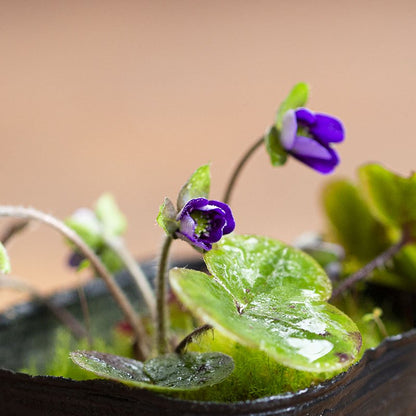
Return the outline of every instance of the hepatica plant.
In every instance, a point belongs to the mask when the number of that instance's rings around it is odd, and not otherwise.
[[[193,399],[241,400],[303,388],[345,370],[361,357],[363,348],[377,345],[390,331],[407,329],[398,318],[395,326],[383,322],[383,306],[387,305],[387,314],[393,309],[390,303],[376,304],[368,289],[372,285],[413,293],[416,289],[416,244],[416,176],[401,177],[376,164],[360,167],[358,184],[343,180],[331,181],[324,190],[323,202],[329,225],[327,235],[310,239],[296,248],[269,237],[238,234],[230,203],[232,191],[243,168],[257,148],[264,147],[273,166],[283,166],[290,157],[323,175],[333,172],[340,160],[335,148],[345,137],[344,125],[337,117],[307,109],[308,86],[302,83],[295,86],[279,108],[275,122],[259,140],[244,154],[230,178],[223,199],[210,199],[210,165],[200,166],[181,189],[175,203],[165,197],[156,220],[165,233],[154,288],[148,281],[126,247],[123,238],[127,222],[110,194],[102,195],[94,208],[78,210],[64,222],[30,208],[0,206],[0,215],[20,218],[25,221],[10,229],[0,246],[0,268],[4,275],[10,271],[10,261],[5,247],[9,239],[29,221],[40,221],[56,229],[64,235],[72,250],[70,264],[76,268],[92,267],[105,282],[124,315],[127,328],[134,342],[131,356],[123,357],[105,352],[79,350],[71,353],[72,360],[81,367],[99,376],[142,388]],[[204,271],[185,268],[168,269],[170,247],[176,239],[189,244],[202,256],[206,266]],[[127,268],[141,293],[147,313],[138,314],[111,274],[120,268]],[[3,277],[10,285],[14,277]]]

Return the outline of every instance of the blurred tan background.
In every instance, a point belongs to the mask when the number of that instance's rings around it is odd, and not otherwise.
[[[154,221],[164,196],[175,198],[178,189],[199,165],[212,161],[212,198],[221,198],[225,184],[237,159],[272,122],[279,102],[297,81],[306,81],[313,87],[309,108],[336,115],[344,121],[348,139],[339,149],[343,161],[335,174],[353,176],[356,166],[368,160],[380,161],[404,174],[416,167],[413,122],[415,117],[416,25],[416,2],[410,0],[342,2],[328,1],[82,1],[24,1],[0,2],[0,77],[1,203],[29,205],[64,218],[81,206],[90,206],[104,190],[113,192],[129,220],[127,244],[139,259],[154,258],[162,240],[162,232]],[[326,178],[293,161],[283,169],[272,169],[262,148],[244,171],[233,199],[238,232],[266,234],[289,242],[304,230],[319,230],[324,225],[319,203],[319,190]],[[40,290],[48,292],[77,283],[78,278],[64,266],[68,251],[57,233],[36,225],[27,233],[16,238],[10,248],[13,273],[28,280]],[[0,294],[0,309],[22,299],[13,292],[2,290]],[[184,243],[177,242],[174,253],[180,257],[191,253]],[[6,227],[7,221],[1,219],[0,228]]]

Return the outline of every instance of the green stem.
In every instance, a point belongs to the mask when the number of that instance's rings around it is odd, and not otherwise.
[[[167,334],[167,323],[168,319],[167,308],[167,269],[170,247],[174,237],[167,236],[164,242],[160,258],[156,284],[156,297],[157,295],[156,304],[157,302],[156,311],[157,315],[156,336],[157,350],[159,355],[166,353],[168,349]]]
[[[264,142],[264,136],[262,136],[253,144],[243,156],[234,170],[232,175],[229,181],[223,198],[223,202],[229,204],[231,197],[231,195],[238,177],[246,163],[252,155]]]
[[[374,320],[381,334],[384,338],[387,338],[389,335],[385,326],[383,322],[380,317],[376,316],[375,315]]]
[[[11,217],[29,220],[36,220],[45,224],[58,231],[74,244],[87,259],[89,260],[96,271],[104,280],[110,293],[121,309],[126,319],[132,327],[137,341],[139,354],[138,359],[145,359],[148,354],[148,347],[146,343],[146,333],[143,325],[130,302],[121,290],[110,273],[100,259],[88,245],[79,236],[76,232],[54,217],[32,208],[28,208],[17,206],[0,206],[0,217]]]
[[[91,318],[90,314],[87,300],[84,288],[80,283],[77,288],[79,300],[80,300],[80,305],[84,320],[84,324],[87,332],[87,339],[89,346],[91,349],[93,345],[93,341],[91,329]]]
[[[132,277],[141,294],[149,312],[154,321],[156,318],[156,303],[155,296],[147,278],[135,259],[133,258],[131,254],[126,248],[121,238],[106,238],[106,244],[117,254]]]
[[[182,354],[188,344],[192,343],[196,339],[204,333],[209,330],[213,329],[212,325],[206,324],[200,327],[199,327],[194,330],[189,334],[179,343],[175,349],[175,353],[180,354]]]
[[[377,268],[384,266],[388,260],[389,260],[402,249],[405,245],[411,241],[410,237],[406,231],[404,231],[400,240],[395,244],[391,246],[386,250],[379,255],[369,263],[359,270],[351,275],[338,286],[333,292],[331,299],[332,300],[351,287],[358,282],[364,279]]]

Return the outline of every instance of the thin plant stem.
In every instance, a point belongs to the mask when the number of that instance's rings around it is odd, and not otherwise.
[[[233,172],[232,176],[231,176],[227,186],[224,194],[223,201],[228,204],[230,203],[231,195],[234,188],[236,182],[242,170],[246,163],[252,155],[264,142],[264,136],[262,136],[253,144],[243,156],[240,160]]]
[[[15,276],[11,277],[0,275],[0,287],[4,287],[28,293],[34,299],[47,307],[53,314],[64,326],[68,328],[75,338],[80,339],[89,337],[87,331],[83,325],[66,309],[56,305],[47,298],[41,294],[32,286]]]
[[[126,248],[122,240],[122,239],[107,238],[106,241],[107,245],[117,254],[122,261],[135,282],[143,297],[143,299],[152,318],[154,321],[156,318],[156,302],[155,295],[149,283],[149,282],[141,268],[131,254]]]
[[[170,247],[174,237],[167,236],[163,244],[160,258],[156,283],[157,305],[156,341],[158,354],[164,354],[168,351],[167,330],[168,319],[167,308],[167,270]]]
[[[403,232],[401,239],[395,244],[391,246],[386,250],[379,255],[369,263],[359,270],[351,275],[338,286],[333,292],[331,299],[332,300],[337,297],[346,290],[350,288],[358,282],[363,280],[371,273],[376,269],[383,266],[408,243],[411,242],[407,232]]]
[[[45,224],[51,227],[69,239],[90,262],[96,271],[103,279],[107,286],[110,293],[121,309],[126,319],[132,327],[138,344],[139,359],[145,359],[149,351],[146,341],[146,333],[143,325],[130,302],[116,283],[114,278],[91,248],[81,239],[77,233],[56,218],[52,216],[32,208],[27,208],[19,206],[0,206],[0,217],[9,217],[20,218],[28,220],[35,220]]]
[[[375,322],[378,327],[379,330],[383,337],[386,338],[389,336],[388,332],[383,322],[379,316],[375,316],[374,319]]]
[[[93,341],[91,333],[91,322],[89,309],[87,300],[83,286],[79,284],[77,288],[81,309],[84,319],[84,323],[86,328],[87,334],[87,338],[89,346],[92,347],[93,343]]]
[[[210,324],[206,324],[202,326],[195,329],[182,340],[175,349],[175,353],[179,354],[183,353],[184,349],[192,342],[197,338],[207,331],[212,329],[213,328]]]
[[[9,279],[5,276],[1,276],[0,285],[5,285],[14,289],[27,292],[37,301],[46,306],[62,324],[68,328],[75,338],[81,339],[86,337],[91,345],[91,338],[90,329],[88,323],[89,320],[85,313],[86,308],[82,305],[83,314],[86,327],[83,327],[82,325],[69,311],[62,307],[56,305],[43,296],[33,287],[22,281],[20,281],[14,275],[13,279]],[[0,240],[4,246],[8,245],[12,239],[14,237],[26,229],[30,222],[27,220],[19,220],[10,225],[3,233]],[[83,303],[80,295],[81,306]]]

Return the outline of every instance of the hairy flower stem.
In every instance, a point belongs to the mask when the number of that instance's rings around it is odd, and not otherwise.
[[[236,182],[244,166],[249,159],[254,153],[264,142],[264,136],[262,136],[253,144],[243,156],[234,170],[232,175],[229,181],[225,192],[222,201],[228,204],[230,203],[231,195],[234,188]]]
[[[139,265],[126,248],[122,240],[123,239],[107,238],[105,243],[119,256],[127,270],[133,278],[137,286],[143,297],[143,299],[152,318],[154,321],[156,318],[156,302],[154,293],[147,279]]]
[[[333,292],[331,299],[332,300],[351,287],[358,282],[365,279],[367,276],[377,268],[383,266],[408,243],[411,241],[410,237],[406,231],[403,231],[401,239],[395,244],[391,246],[386,250],[379,255],[369,263],[359,270],[351,275],[336,288]]]
[[[88,324],[89,320],[85,312],[85,308],[83,304],[83,299],[80,292],[80,299],[85,320],[86,328],[66,309],[61,306],[56,305],[38,292],[35,288],[20,280],[13,276],[13,278],[9,278],[5,276],[0,276],[0,287],[5,286],[19,291],[28,292],[31,297],[47,307],[50,311],[73,335],[77,339],[87,338],[91,345],[91,338]],[[29,220],[19,220],[7,228],[0,238],[1,243],[5,246],[9,244],[13,237],[25,230],[29,224]]]
[[[168,317],[166,305],[167,291],[167,270],[170,247],[174,237],[167,236],[164,242],[161,253],[159,264],[156,284],[157,304],[156,342],[157,346],[157,351],[159,355],[166,353],[168,349],[167,330],[167,325]]]
[[[138,344],[138,359],[145,359],[149,351],[146,342],[146,333],[142,324],[138,316],[132,306],[130,302],[118,286],[113,277],[99,258],[84,241],[80,238],[76,232],[54,217],[32,208],[28,208],[17,206],[0,206],[0,217],[11,217],[38,221],[48,225],[62,234],[73,243],[90,262],[96,271],[104,280],[110,293],[121,309],[126,319],[132,327]]]
[[[206,324],[202,326],[195,329],[182,340],[175,349],[175,353],[180,354],[182,354],[184,350],[187,346],[189,344],[192,342],[204,333],[209,330],[213,329],[212,325]]]

